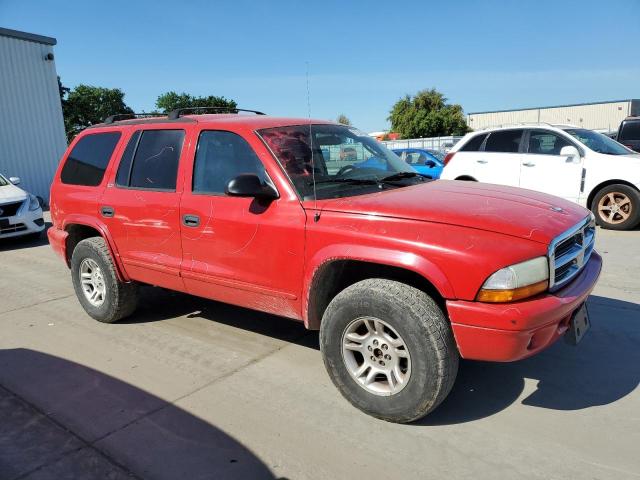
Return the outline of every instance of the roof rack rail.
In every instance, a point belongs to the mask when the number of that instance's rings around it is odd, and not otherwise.
[[[159,113],[123,113],[121,114],[115,114],[107,117],[103,122],[105,124],[111,124],[117,121],[133,119],[141,117],[148,117],[165,116],[165,114]]]
[[[213,111],[219,113],[229,113],[248,112],[253,113],[257,115],[264,115],[266,114],[260,111],[244,109],[232,107],[189,107],[187,108],[179,108],[172,111],[168,114],[167,118],[170,120],[176,120],[181,116],[188,112],[195,112],[203,110],[208,111]]]

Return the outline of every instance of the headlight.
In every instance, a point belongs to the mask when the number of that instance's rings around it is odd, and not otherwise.
[[[547,257],[538,257],[531,260],[506,267],[494,273],[485,281],[476,298],[476,300],[484,302],[510,302],[533,296],[548,289],[549,273],[548,262]]]
[[[33,211],[38,209],[39,207],[40,209],[40,204],[36,196],[32,194],[29,194],[29,208],[28,206],[29,211]]]

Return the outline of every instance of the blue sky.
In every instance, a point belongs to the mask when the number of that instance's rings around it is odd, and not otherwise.
[[[640,55],[637,42],[640,32],[640,0],[557,1],[386,1],[216,1],[112,0],[106,1],[0,0],[0,26],[58,38],[55,48],[57,71],[67,87],[82,83],[123,89],[127,103],[137,111],[153,109],[157,95],[169,90],[200,95],[223,95],[237,101],[240,107],[260,109],[274,115],[307,116],[306,66],[309,61],[312,117],[330,119],[343,112],[361,129],[370,131],[388,128],[386,118],[393,103],[403,95],[434,86],[467,112],[640,97]]]

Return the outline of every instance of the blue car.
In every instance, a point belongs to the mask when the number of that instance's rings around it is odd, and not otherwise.
[[[445,157],[443,153],[435,150],[408,148],[404,149],[397,149],[391,150],[397,155],[421,174],[428,175],[435,179],[439,178],[442,172],[444,165],[443,161]]]

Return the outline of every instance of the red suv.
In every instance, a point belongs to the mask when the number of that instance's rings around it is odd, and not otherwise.
[[[353,128],[328,122],[238,113],[199,114],[180,110],[161,118],[113,117],[78,134],[62,160],[51,189],[52,228],[47,231],[52,247],[67,262],[78,299],[90,317],[109,324],[135,312],[139,284],[154,285],[303,321],[307,328],[320,330],[320,345],[326,368],[337,389],[356,407],[376,417],[395,422],[409,422],[428,414],[447,396],[455,380],[459,358],[504,362],[522,359],[541,351],[563,336],[575,345],[589,326],[585,304],[601,270],[601,257],[593,250],[595,229],[591,212],[573,203],[533,191],[476,183],[426,179],[372,138]]]

